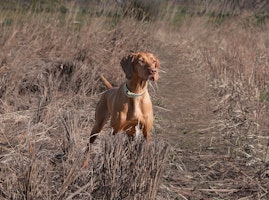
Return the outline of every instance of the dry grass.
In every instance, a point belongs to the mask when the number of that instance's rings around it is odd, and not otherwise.
[[[187,67],[192,71],[205,75],[211,86],[212,92],[207,100],[214,101],[216,105],[213,110],[214,118],[207,118],[203,120],[213,120],[205,133],[204,143],[200,139],[204,136],[193,136],[187,133],[182,137],[193,137],[194,144],[201,144],[201,150],[189,152],[196,147],[187,147],[183,153],[179,153],[186,167],[183,171],[177,169],[178,176],[170,175],[167,189],[162,185],[164,191],[175,190],[174,195],[168,196],[168,199],[198,199],[206,197],[220,199],[268,199],[268,177],[268,143],[269,139],[268,132],[268,68],[268,22],[261,25],[257,24],[250,20],[251,16],[248,12],[247,16],[236,16],[227,19],[220,25],[212,19],[208,20],[207,16],[187,18],[182,21],[180,26],[173,29],[168,33],[164,29],[158,31],[158,36],[170,52],[175,52],[176,57],[180,57],[177,61],[178,67]],[[200,84],[207,84],[207,82],[200,82]],[[190,87],[192,92],[197,91]],[[197,132],[196,126],[192,129]],[[184,103],[181,98],[180,103]]]
[[[7,199],[131,199],[153,199],[155,198],[162,171],[164,164],[167,147],[163,142],[154,142],[147,148],[141,139],[130,142],[124,135],[120,134],[115,137],[106,136],[101,138],[98,151],[92,155],[89,168],[85,169],[81,168],[84,158],[79,139],[78,130],[78,126],[74,131],[74,122],[78,116],[69,114],[68,119],[63,121],[64,126],[68,129],[53,140],[43,127],[35,127],[37,132],[36,135],[25,137],[29,142],[27,146],[27,141],[20,145],[16,142],[14,146],[9,142],[1,153],[1,177],[5,177],[1,182],[1,196]],[[56,138],[59,141],[55,142]]]
[[[198,192],[219,194],[223,192],[239,195],[240,190],[231,183],[231,173],[236,174],[241,171],[241,176],[236,179],[237,186],[243,188],[247,186],[255,189],[255,194],[251,189],[247,195],[262,199],[268,197],[268,189],[264,180],[268,176],[265,164],[268,163],[268,94],[268,47],[268,28],[265,20],[260,27],[251,16],[236,16],[220,21],[209,16],[189,16],[177,12],[178,7],[171,3],[167,4],[161,20],[147,21],[143,13],[142,21],[137,20],[137,16],[119,14],[117,5],[107,6],[106,1],[101,1],[95,14],[85,9],[87,15],[83,15],[80,9],[73,4],[66,4],[60,14],[56,12],[36,12],[30,11],[2,12],[0,16],[1,27],[0,36],[0,161],[0,196],[6,199],[155,199],[162,174],[163,167],[167,167],[163,179],[168,180],[170,176],[187,184],[189,180],[207,183],[211,180],[210,184],[221,188],[226,185],[227,190],[198,188]],[[83,152],[89,137],[89,131],[93,123],[95,106],[100,94],[105,88],[97,76],[102,72],[115,86],[123,81],[124,77],[119,65],[120,59],[131,51],[153,51],[155,48],[158,53],[177,52],[181,59],[176,65],[189,66],[205,73],[214,91],[213,97],[217,102],[216,115],[210,128],[218,133],[218,141],[224,141],[230,158],[239,159],[243,170],[225,160],[225,164],[208,155],[204,155],[206,165],[197,177],[190,175],[182,159],[182,151],[173,147],[168,156],[166,142],[153,140],[148,150],[141,140],[131,142],[122,135],[110,137],[108,127],[96,145],[91,158],[91,166],[83,171],[80,166],[84,158]],[[189,192],[183,193],[181,187],[174,188],[163,180],[158,199],[171,198],[187,199],[187,196],[199,199],[190,192],[195,192],[196,186],[186,188]],[[193,152],[188,158],[196,166],[199,161]],[[259,167],[256,172],[252,170],[249,177],[249,168]],[[177,195],[170,194],[171,190],[175,190]],[[160,45],[166,51],[160,52]],[[259,179],[250,181],[256,175]],[[155,104],[159,102],[153,98]],[[218,179],[225,179],[222,183]]]
[[[239,146],[242,151],[248,151],[253,156],[264,161],[268,160],[267,150],[266,152],[267,144],[269,139],[267,130],[268,122],[267,116],[268,110],[268,85],[269,81],[268,76],[269,69],[268,60],[268,46],[267,27],[259,28],[254,29],[250,27],[245,28],[237,24],[229,24],[217,30],[209,37],[205,45],[203,42],[201,49],[201,54],[204,59],[203,65],[209,70],[212,81],[212,85],[220,99],[219,104],[215,111],[219,111],[218,128],[228,137],[234,138],[232,143]]]
[[[0,132],[1,159],[0,176],[0,196],[6,199],[148,199],[155,199],[167,149],[167,145],[162,142],[154,141],[147,149],[141,140],[130,142],[122,135],[110,138],[108,129],[92,157],[90,168],[82,170],[83,153],[89,136],[89,131],[93,122],[95,105],[100,93],[105,89],[98,79],[101,72],[117,86],[124,78],[119,65],[120,59],[131,51],[148,50],[152,42],[144,23],[130,17],[118,21],[105,15],[88,18],[78,21],[79,12],[71,6],[67,15],[42,12],[38,13],[32,12],[24,14],[17,12],[11,24],[5,24],[1,30],[0,41],[1,46],[0,61],[0,121],[1,125]]]
[[[250,13],[245,15],[235,16],[232,18],[228,18],[219,26],[218,19],[208,18],[207,16],[187,18],[181,22],[179,27],[172,29],[167,33],[161,29],[158,33],[158,38],[167,45],[173,46],[181,57],[180,65],[191,66],[192,70],[202,71],[209,81],[214,93],[211,98],[215,100],[217,105],[214,109],[216,117],[212,122],[212,128],[216,128],[226,139],[230,140],[232,148],[247,155],[246,151],[251,151],[250,156],[263,161],[268,161],[268,103],[268,87],[269,82],[268,75],[269,71],[268,58],[268,24],[258,25],[249,19],[253,19]]]

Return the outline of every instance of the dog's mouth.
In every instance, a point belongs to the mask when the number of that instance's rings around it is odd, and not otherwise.
[[[154,71],[156,70],[152,71],[151,69],[148,73],[148,80],[151,81],[156,81],[158,78],[158,71]]]
[[[151,81],[155,81],[155,76],[153,75],[149,75],[148,80]]]

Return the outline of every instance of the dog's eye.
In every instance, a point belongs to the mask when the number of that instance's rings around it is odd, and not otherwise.
[[[144,65],[145,63],[145,61],[141,58],[140,57],[139,61],[141,65]]]

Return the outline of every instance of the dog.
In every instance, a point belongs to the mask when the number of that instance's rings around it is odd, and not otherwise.
[[[136,127],[140,128],[148,144],[151,136],[150,135],[153,125],[153,112],[151,99],[147,88],[149,81],[157,81],[159,77],[160,62],[158,58],[151,53],[147,52],[138,52],[136,53],[132,53],[122,59],[120,63],[127,80],[119,87],[114,87],[109,83],[105,77],[101,75],[101,78],[108,88],[108,90],[102,94],[96,109],[95,116],[95,123],[93,127],[88,145],[86,151],[89,152],[89,143],[93,143],[96,139],[97,135],[111,117],[110,124],[113,129],[113,134],[120,132],[124,132],[129,136],[134,136],[136,132]]]

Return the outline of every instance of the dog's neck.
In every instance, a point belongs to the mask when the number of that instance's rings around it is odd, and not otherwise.
[[[126,87],[128,88],[125,88],[131,92],[129,93],[136,94],[137,94],[137,97],[142,96],[147,90],[148,83],[147,79],[146,81],[138,77],[138,78],[133,77],[132,79],[126,81]],[[134,96],[136,96],[135,94]]]

